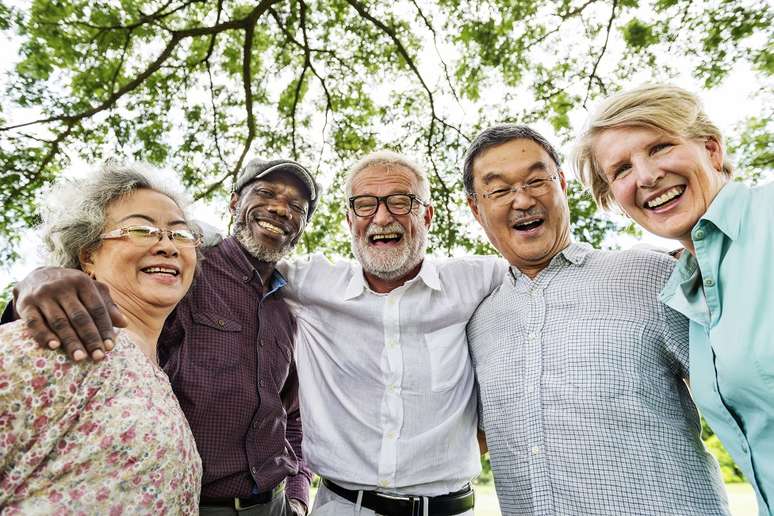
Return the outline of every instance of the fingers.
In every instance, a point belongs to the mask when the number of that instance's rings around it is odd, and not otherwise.
[[[34,340],[37,342],[40,347],[47,347],[51,349],[57,349],[60,345],[58,338],[48,327],[42,314],[36,308],[32,307],[27,309],[26,313],[20,316],[25,320]]]
[[[62,308],[66,316],[65,320],[51,321],[52,324],[61,324],[60,328],[53,328],[60,337],[66,350],[72,347],[74,351],[80,347],[95,360],[103,359],[106,349],[104,343],[108,341],[112,342],[114,338],[112,326],[104,339],[94,320],[104,318],[109,319],[106,308],[100,300],[98,304],[87,305],[79,298],[68,298],[63,300]],[[71,355],[75,360],[75,355]]]
[[[34,314],[29,314],[34,310],[25,308],[24,313],[20,314],[27,321],[27,325],[31,329],[34,340],[41,346],[47,346],[53,349],[61,346],[70,357],[76,361],[82,360],[88,356],[86,349],[82,346],[77,334],[74,330],[65,311],[58,303],[50,302],[40,306],[39,317]]]
[[[126,326],[126,320],[114,304],[105,285],[93,281],[80,270],[48,268],[33,272],[19,289],[17,311],[27,322],[37,343],[41,346],[56,347],[61,346],[74,361],[82,360],[88,356],[95,360],[104,358],[105,352],[112,349],[115,336],[112,322],[119,326]]]

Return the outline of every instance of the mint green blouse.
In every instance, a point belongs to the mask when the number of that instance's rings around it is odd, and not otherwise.
[[[774,183],[755,188],[731,182],[721,190],[691,233],[696,254],[684,253],[661,294],[664,303],[690,319],[690,383],[694,399],[700,410],[756,491],[761,515],[771,515],[774,504]]]

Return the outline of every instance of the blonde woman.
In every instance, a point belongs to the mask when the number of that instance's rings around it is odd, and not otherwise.
[[[754,189],[732,180],[733,169],[728,163],[721,133],[706,114],[698,97],[672,85],[646,85],[606,99],[591,116],[577,144],[575,166],[603,209],[616,205],[650,233],[680,241],[685,250],[661,295],[661,301],[690,318],[690,379],[693,396],[701,411],[755,489],[761,515],[771,515],[774,502],[774,316],[774,229],[774,182]]]

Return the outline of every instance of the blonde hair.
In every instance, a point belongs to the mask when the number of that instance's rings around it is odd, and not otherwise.
[[[605,209],[610,208],[614,203],[607,178],[597,161],[593,149],[594,139],[605,130],[623,127],[651,127],[684,138],[714,138],[723,147],[723,139],[719,129],[708,117],[698,96],[677,86],[666,84],[647,84],[613,96],[603,101],[590,116],[576,143],[572,160],[576,171],[583,184],[591,189],[593,197],[599,206]],[[721,172],[729,176],[733,176],[733,167],[725,158]]]

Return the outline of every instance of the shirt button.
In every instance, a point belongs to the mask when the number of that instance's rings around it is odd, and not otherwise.
[[[251,472],[253,475],[257,475],[257,469],[255,467],[251,467]]]
[[[259,385],[260,387],[264,387],[265,382],[264,381],[262,378],[260,381],[259,379]]]
[[[253,429],[256,429],[258,425],[257,421],[253,421],[252,426]]]
[[[537,456],[538,455],[540,454],[540,447],[538,446],[533,446],[531,450],[533,455]]]
[[[393,339],[391,339],[387,341],[387,347],[389,348],[393,348],[397,346],[397,341]]]
[[[535,386],[531,384],[527,387],[528,394],[529,393],[533,393],[535,390]]]
[[[247,275],[243,275],[242,277],[242,281],[244,282],[248,282],[249,281],[249,277]]]
[[[224,320],[220,319],[217,322],[218,326],[223,327],[225,324]]]
[[[531,342],[535,342],[537,339],[537,334],[535,333],[530,333],[528,336],[529,341]]]
[[[391,431],[389,433],[388,431],[387,437],[390,439],[395,439],[396,437],[396,433]]]
[[[701,240],[704,238],[705,234],[703,230],[700,229],[695,232],[694,237],[695,240]]]
[[[715,282],[710,278],[708,278],[704,280],[704,286],[706,287],[710,287],[714,286]]]
[[[387,480],[381,480],[379,483],[380,485],[384,487],[388,487],[389,485],[389,481]]]

